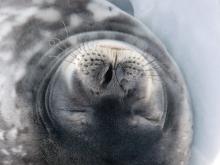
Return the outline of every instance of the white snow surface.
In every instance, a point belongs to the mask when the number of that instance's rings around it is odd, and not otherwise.
[[[148,26],[159,38],[165,45],[181,69],[186,80],[191,94],[194,113],[194,138],[192,150],[191,165],[220,165],[220,1],[218,0],[136,0],[131,0],[134,7],[134,15]]]

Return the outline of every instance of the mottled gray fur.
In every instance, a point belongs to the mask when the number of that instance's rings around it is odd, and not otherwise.
[[[47,164],[60,164],[88,165],[92,164],[103,165],[113,164],[118,165],[187,165],[190,155],[190,147],[192,136],[192,120],[190,102],[185,83],[178,68],[163,45],[143,24],[110,3],[103,0],[45,0],[24,1],[6,0],[1,3],[0,10],[0,84],[1,88],[0,97],[0,164],[34,164],[38,165]],[[53,89],[59,97],[66,90],[59,86],[62,80],[58,81],[58,86],[54,86],[55,78],[63,61],[70,53],[79,48],[82,44],[90,41],[107,39],[124,42],[137,48],[153,57],[160,80],[166,93],[165,121],[160,128],[157,124],[149,124],[142,128],[140,124],[136,128],[127,126],[127,113],[121,110],[129,111],[131,99],[127,104],[116,98],[104,97],[93,104],[93,113],[89,118],[92,124],[82,133],[78,130],[82,127],[71,127],[68,123],[53,122],[62,119],[55,114],[55,119],[50,119],[52,111],[48,112],[48,96]],[[88,96],[84,87],[76,84],[79,82],[73,82],[77,86],[76,90],[81,94]],[[68,100],[71,96],[63,94]]]

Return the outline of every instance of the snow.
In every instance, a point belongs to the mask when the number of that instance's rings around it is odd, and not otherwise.
[[[214,0],[183,0],[179,1],[173,0],[131,0],[134,7],[134,15],[148,26],[159,38],[165,45],[181,69],[188,84],[192,99],[194,111],[194,117],[195,123],[194,127],[195,135],[192,152],[191,165],[214,165],[219,164],[220,156],[220,110],[219,112],[220,106],[219,102],[220,96],[220,76],[218,76],[220,69],[220,1]]]

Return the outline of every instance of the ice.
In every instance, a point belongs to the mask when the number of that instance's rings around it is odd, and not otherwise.
[[[192,152],[191,165],[220,165],[220,1],[216,0],[153,0],[131,0],[134,7],[134,15],[148,26],[160,39],[165,45],[181,69],[188,84],[192,99],[194,111],[194,117],[195,123],[194,127],[195,135]]]

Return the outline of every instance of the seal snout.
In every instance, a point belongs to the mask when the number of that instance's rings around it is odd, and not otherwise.
[[[75,70],[73,72],[78,74],[76,78],[80,80],[83,86],[91,92],[92,96],[96,97],[111,96],[126,97],[130,91],[138,90],[145,94],[147,88],[150,84],[152,76],[150,75],[155,75],[154,70],[152,67],[152,61],[148,61],[144,56],[144,55],[132,48],[127,45],[120,43],[114,43],[101,41],[99,42],[87,43],[74,52],[75,57],[73,60]]]

